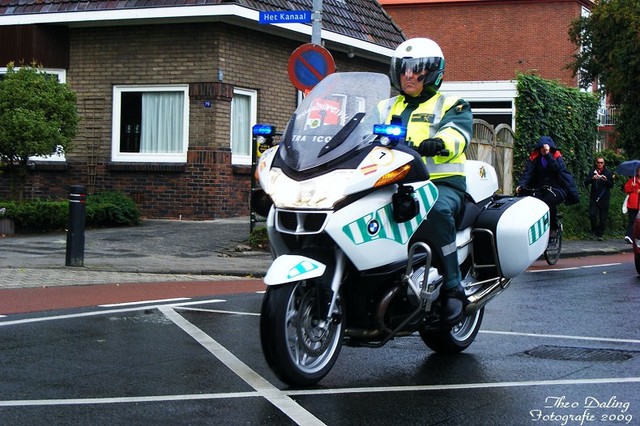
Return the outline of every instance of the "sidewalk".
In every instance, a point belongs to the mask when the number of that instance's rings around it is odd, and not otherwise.
[[[247,244],[250,226],[248,217],[202,221],[145,220],[139,226],[85,230],[83,267],[65,267],[67,238],[66,233],[43,234],[0,238],[0,289],[107,283],[224,280],[264,276],[271,262],[271,254],[267,251],[251,251]]]
[[[66,267],[66,233],[21,236],[0,238],[0,289],[108,283],[226,280],[251,277],[263,277],[272,261],[268,251],[251,251],[247,244],[250,226],[248,217],[209,221],[144,220],[139,226],[118,228],[90,229],[85,232],[85,247],[82,267]],[[633,247],[620,239],[600,241],[563,241],[561,258],[631,252]]]

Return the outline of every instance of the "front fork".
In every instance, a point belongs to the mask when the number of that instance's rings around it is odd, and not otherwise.
[[[339,296],[339,292],[345,272],[346,262],[346,257],[341,249],[337,248],[334,251],[335,267],[333,276],[331,280],[331,300],[327,312],[327,319],[326,328],[332,322],[338,321],[342,320],[336,314],[336,309],[337,299]]]

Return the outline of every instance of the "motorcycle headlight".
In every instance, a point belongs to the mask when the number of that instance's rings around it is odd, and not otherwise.
[[[304,207],[316,209],[330,209],[340,200],[345,197],[345,191],[348,184],[353,173],[353,170],[338,170],[331,173],[314,178],[302,181],[296,181],[286,176],[279,168],[273,168],[270,172],[270,177],[267,191],[274,203],[278,207],[298,207],[296,208]]]

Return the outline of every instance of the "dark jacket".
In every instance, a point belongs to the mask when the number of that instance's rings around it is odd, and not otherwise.
[[[610,199],[610,189],[613,187],[614,183],[613,173],[605,167],[601,173],[594,169],[593,173],[588,175],[584,181],[584,185],[588,187],[591,186],[590,191],[590,201],[598,204],[602,206],[608,206]],[[606,177],[606,180],[601,178],[597,179],[592,178],[594,175],[598,175]]]
[[[573,178],[567,169],[561,153],[556,147],[553,139],[547,136],[543,136],[537,143],[526,164],[525,169],[518,183],[518,186],[533,189],[537,189],[546,186],[550,186],[557,190],[561,190],[566,196],[566,204],[575,204],[579,202],[579,194]],[[544,144],[548,144],[550,148],[550,152],[544,155],[540,154],[540,149]]]

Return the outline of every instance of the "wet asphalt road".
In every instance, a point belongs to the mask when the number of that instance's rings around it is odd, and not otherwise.
[[[396,339],[380,349],[344,348],[332,372],[316,386],[309,389],[291,389],[279,382],[264,363],[258,338],[261,293],[257,292],[134,304],[89,307],[0,317],[0,391],[0,424],[127,424],[260,425],[265,424],[390,425],[515,425],[640,424],[640,317],[636,312],[640,299],[640,282],[631,261],[600,266],[606,257],[574,269],[568,260],[556,269],[523,273],[506,291],[487,306],[482,330],[468,351],[456,357],[443,357],[429,351],[418,336]]]

